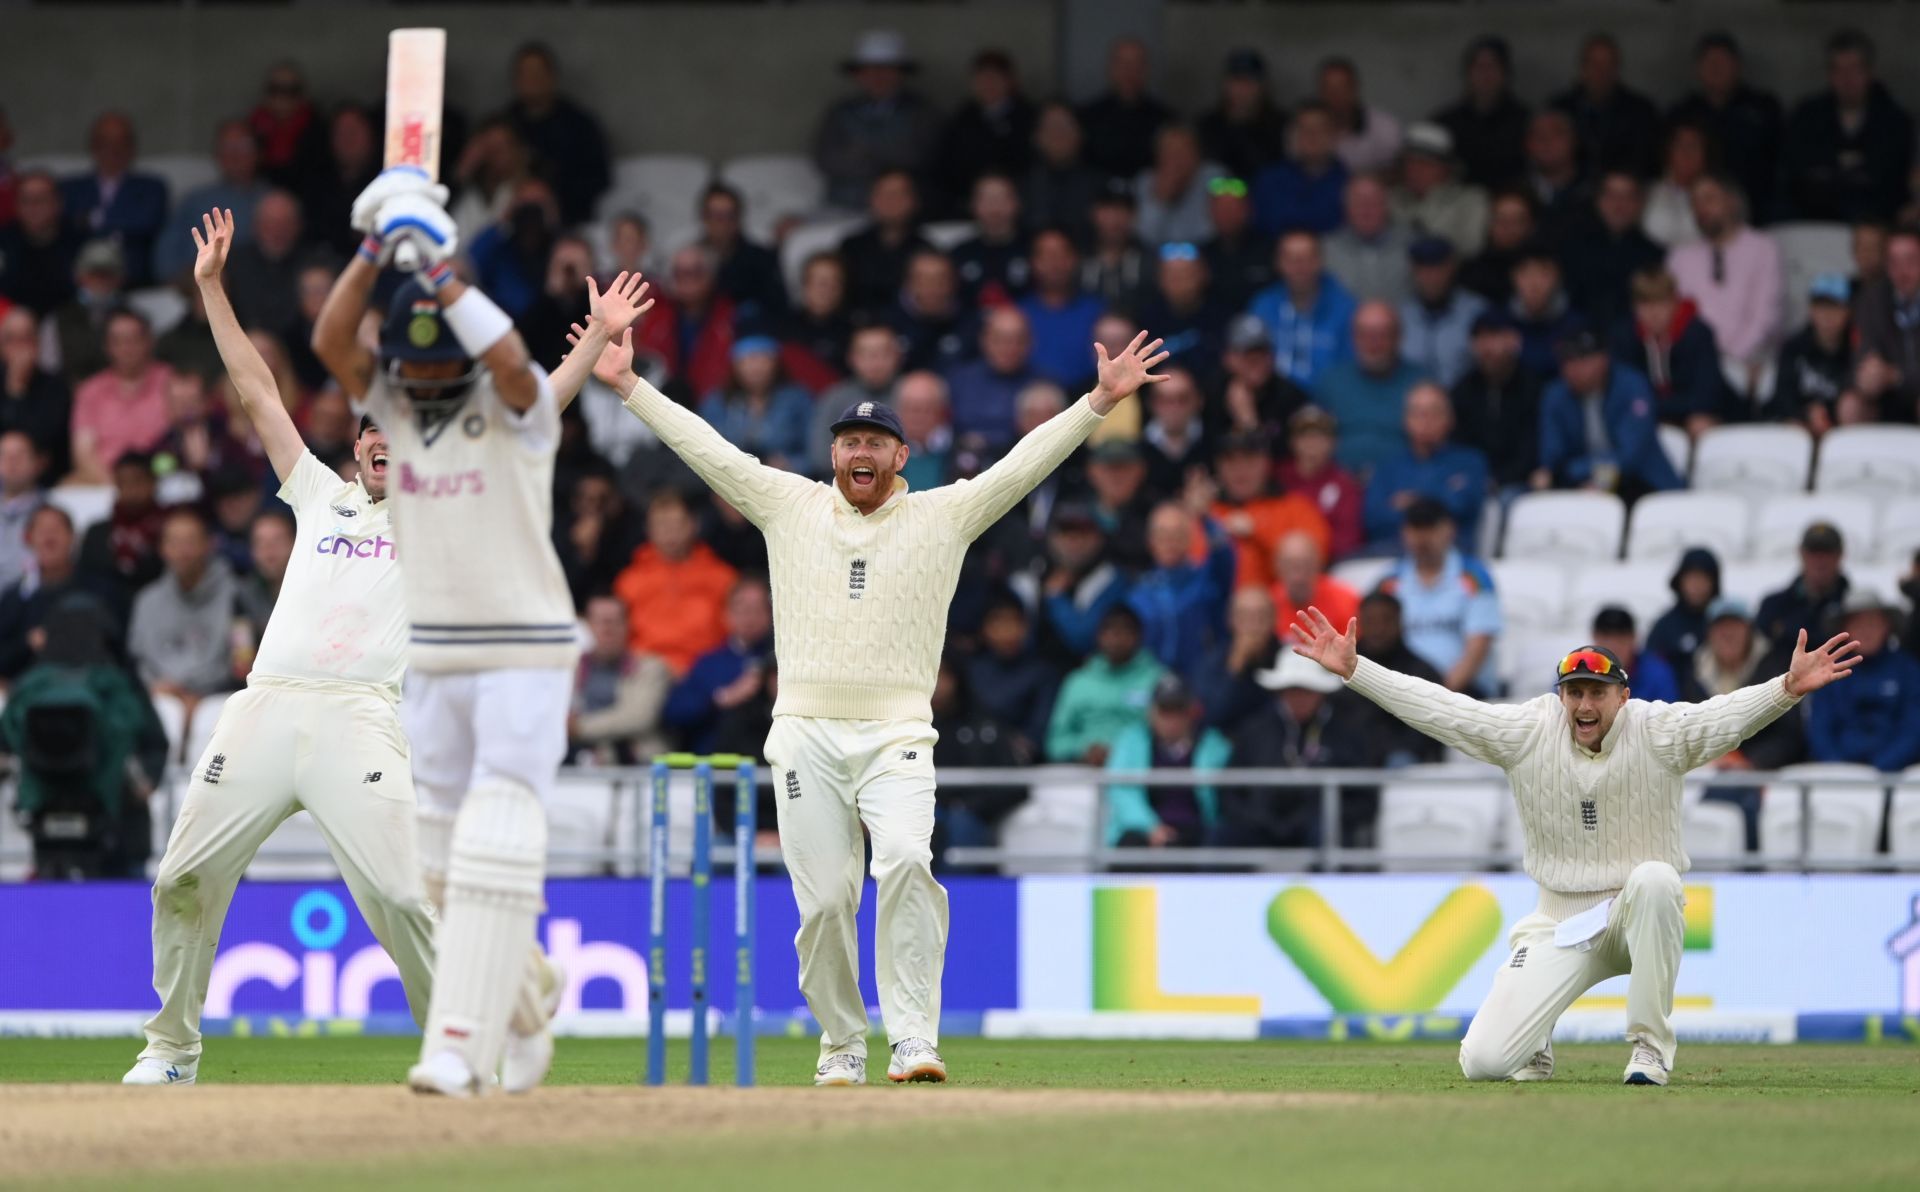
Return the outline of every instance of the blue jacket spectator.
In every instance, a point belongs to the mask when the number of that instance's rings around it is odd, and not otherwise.
[[[1408,253],[1412,262],[1412,296],[1400,304],[1399,313],[1402,328],[1400,355],[1444,386],[1450,387],[1472,367],[1471,332],[1474,321],[1487,307],[1486,300],[1457,285],[1457,270],[1453,247],[1445,240],[1434,236],[1415,241]]]
[[[1670,580],[1670,587],[1676,598],[1675,604],[1659,617],[1648,632],[1645,648],[1648,653],[1658,654],[1680,670],[1690,667],[1695,653],[1704,642],[1711,615],[1710,610],[1720,599],[1720,564],[1713,552],[1703,547],[1686,549]]]
[[[1301,387],[1309,387],[1330,368],[1352,358],[1351,326],[1356,302],[1332,276],[1321,269],[1318,241],[1301,233],[1281,240],[1277,254],[1282,279],[1254,294],[1248,310],[1267,328],[1273,345],[1277,373]]]
[[[1268,166],[1255,176],[1252,196],[1256,225],[1262,233],[1271,236],[1299,230],[1322,235],[1339,227],[1344,217],[1343,198],[1349,174],[1336,154],[1336,134],[1331,117],[1322,105],[1311,101],[1297,109],[1292,130],[1293,154],[1287,159]]]
[[[1219,769],[1229,764],[1231,749],[1228,739],[1216,730],[1202,727],[1199,704],[1183,681],[1171,674],[1161,676],[1154,687],[1146,721],[1126,728],[1115,738],[1105,768],[1116,771],[1187,768],[1197,770]],[[1171,785],[1160,787],[1117,785],[1107,788],[1106,842],[1111,846],[1134,847],[1198,846],[1209,842],[1218,819],[1218,794],[1211,786]]]
[[[1559,262],[1544,244],[1534,242],[1521,250],[1511,269],[1513,294],[1508,311],[1521,335],[1521,365],[1541,376],[1553,375],[1556,364],[1555,349],[1561,339],[1584,324],[1571,307],[1563,286]]]
[[[1080,289],[1080,256],[1072,238],[1061,229],[1053,228],[1037,232],[1031,246],[1032,292],[1017,304],[1028,320],[1033,344],[1030,357],[1034,372],[1064,387],[1073,386],[1089,374],[1093,328],[1105,308],[1100,299]]]
[[[1677,489],[1684,486],[1658,442],[1654,395],[1645,377],[1633,369],[1610,363],[1598,339],[1583,329],[1562,342],[1561,379],[1549,385],[1541,400],[1541,463],[1557,487],[1615,491],[1630,499],[1646,492]]]
[[[988,312],[980,337],[981,358],[955,367],[947,376],[953,432],[957,438],[977,437],[988,450],[1009,446],[1015,438],[1017,398],[1021,390],[1038,378],[1029,361],[1032,341],[1027,318],[1018,308],[1002,306]]]
[[[1503,629],[1502,611],[1490,572],[1480,560],[1462,554],[1455,546],[1455,525],[1442,504],[1422,497],[1407,508],[1401,534],[1406,552],[1379,584],[1379,589],[1397,597],[1402,607],[1403,636],[1406,646],[1440,673],[1448,688],[1484,697],[1494,694],[1496,681],[1492,644]]]
[[[94,164],[92,172],[62,180],[60,190],[66,219],[87,239],[102,237],[118,241],[126,263],[128,288],[138,288],[152,283],[153,248],[169,212],[168,186],[160,177],[132,171],[136,144],[131,120],[123,112],[109,111],[94,120],[88,148]]]
[[[510,228],[494,223],[477,234],[466,251],[474,270],[476,285],[506,312],[516,317],[526,312],[541,295],[541,278],[530,275],[521,253],[517,252]]]
[[[1014,577],[1012,585],[1029,606],[1038,610],[1038,645],[1041,653],[1061,665],[1073,665],[1094,651],[1097,628],[1110,609],[1123,604],[1131,586],[1125,572],[1107,557],[1106,536],[1093,510],[1087,503],[1062,501],[1053,508],[1046,543],[1047,563],[1044,580],[1030,573]]]
[[[661,715],[662,722],[680,736],[682,746],[706,754],[714,749],[714,734],[725,714],[761,694],[761,679],[773,652],[771,599],[765,582],[751,578],[738,583],[728,598],[725,613],[728,637],[721,645],[700,656],[670,691]]]
[[[1193,515],[1179,505],[1168,501],[1154,510],[1149,522],[1148,547],[1154,566],[1135,581],[1127,603],[1140,615],[1147,649],[1170,669],[1184,673],[1191,671],[1206,657],[1211,646],[1224,637],[1226,606],[1237,576],[1238,554],[1235,544],[1217,524],[1206,520],[1207,554],[1203,562],[1193,562]]]
[[[1400,356],[1398,316],[1392,307],[1380,301],[1362,304],[1353,317],[1354,360],[1331,367],[1312,388],[1319,403],[1338,420],[1340,433],[1335,455],[1339,463],[1364,481],[1374,467],[1405,449],[1406,441],[1402,425],[1406,398],[1416,385],[1429,379]]]
[[[1377,464],[1365,492],[1364,516],[1367,540],[1380,553],[1391,553],[1398,549],[1403,511],[1421,496],[1443,503],[1458,527],[1462,549],[1473,554],[1483,504],[1490,484],[1487,458],[1476,448],[1451,444],[1453,421],[1451,404],[1443,389],[1429,382],[1416,385],[1406,397],[1404,424],[1407,446]]]
[[[1892,633],[1897,610],[1869,591],[1857,591],[1846,601],[1843,628],[1859,643],[1861,660],[1844,682],[1831,685],[1809,699],[1808,738],[1811,761],[1866,764],[1893,773],[1920,762],[1920,660],[1893,646]]]
[[[779,344],[770,337],[750,336],[736,340],[731,349],[734,383],[705,397],[699,408],[700,416],[721,433],[730,444],[772,466],[802,471],[808,456],[810,428],[814,411],[813,399],[801,386],[782,382],[779,373]]]

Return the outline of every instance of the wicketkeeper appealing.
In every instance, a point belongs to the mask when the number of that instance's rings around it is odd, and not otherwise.
[[[1802,630],[1786,675],[1693,705],[1630,700],[1629,677],[1610,651],[1587,645],[1566,655],[1557,667],[1558,690],[1517,705],[1491,705],[1378,665],[1356,654],[1356,621],[1340,633],[1316,607],[1297,617],[1295,649],[1346,680],[1359,693],[1434,739],[1506,771],[1524,832],[1524,868],[1541,888],[1537,910],[1513,925],[1508,958],[1463,1039],[1459,1061],[1468,1080],[1547,1080],[1552,1074],[1551,1034],[1556,1021],[1579,996],[1605,979],[1629,973],[1627,1038],[1633,1043],[1625,1084],[1665,1085],[1677,1045],[1670,1019],[1684,938],[1682,874],[1690,867],[1682,836],[1682,778],[1688,771],[1722,756],[1812,692],[1845,676],[1860,658],[1844,632],[1810,653]]]
[[[1143,333],[1116,359],[1097,346],[1099,383],[1086,397],[1021,440],[1004,458],[974,479],[910,495],[898,474],[909,453],[897,415],[881,402],[855,402],[832,426],[832,485],[762,465],[632,372],[630,332],[600,355],[595,374],[627,397],[626,406],[765,535],[769,551],[780,689],[764,754],[777,792],[779,835],[802,918],[797,943],[802,991],[823,1030],[816,1085],[864,1084],[868,1018],[859,986],[857,923],[867,832],[877,890],[877,986],[892,1053],[887,1075],[894,1081],[946,1079],[937,1049],[941,979],[948,925],[947,896],[930,871],[935,795],[931,701],[951,601],[966,548],[1070,454],[1117,403],[1148,382],[1166,355]]]

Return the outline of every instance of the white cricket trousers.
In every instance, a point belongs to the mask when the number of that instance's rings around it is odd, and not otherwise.
[[[775,792],[782,854],[791,877],[802,922],[796,939],[802,991],[816,1020],[822,1024],[821,1053],[866,1055],[867,1012],[860,989],[857,927],[865,854],[862,824],[872,844],[872,875],[876,883],[876,975],[881,1012],[890,1043],[917,1037],[938,1045],[942,972],[948,931],[948,898],[931,873],[931,842],[935,816],[934,729],[920,721],[861,721],[782,716],[775,719],[764,750]]]
[[[423,1023],[431,995],[433,918],[423,887],[415,840],[415,801],[406,740],[390,700],[361,684],[307,682],[254,676],[247,689],[226,701],[210,742],[195,764],[184,804],[173,826],[153,890],[154,985],[162,1007],[145,1025],[146,1055],[176,1063],[196,1060],[201,1052],[200,1022],[221,928],[236,885],[263,843],[284,820],[304,807],[318,825],[362,915],[397,965],[415,1021]]]
[[[1474,1017],[1460,1048],[1460,1066],[1468,1080],[1504,1080],[1520,1070],[1550,1039],[1556,1021],[1577,998],[1602,981],[1629,973],[1627,1036],[1655,1047],[1670,1070],[1675,1060],[1676,1042],[1671,1023],[1675,985],[1684,944],[1683,885],[1675,868],[1661,861],[1637,865],[1611,907],[1606,928],[1586,951],[1554,943],[1556,921],[1538,911],[1523,918],[1511,929],[1509,961],[1497,972],[1490,995]]]

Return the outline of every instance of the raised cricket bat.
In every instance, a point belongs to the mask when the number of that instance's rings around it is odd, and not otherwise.
[[[436,182],[440,167],[446,40],[446,31],[441,28],[406,28],[390,31],[386,94],[385,166],[413,165],[421,168]],[[410,245],[400,245],[394,264],[409,272],[418,265]]]

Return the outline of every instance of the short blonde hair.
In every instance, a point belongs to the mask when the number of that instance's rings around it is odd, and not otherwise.
[[[1677,281],[1665,267],[1652,267],[1636,270],[1632,276],[1630,286],[1631,298],[1634,303],[1666,301],[1673,300],[1678,294]]]

